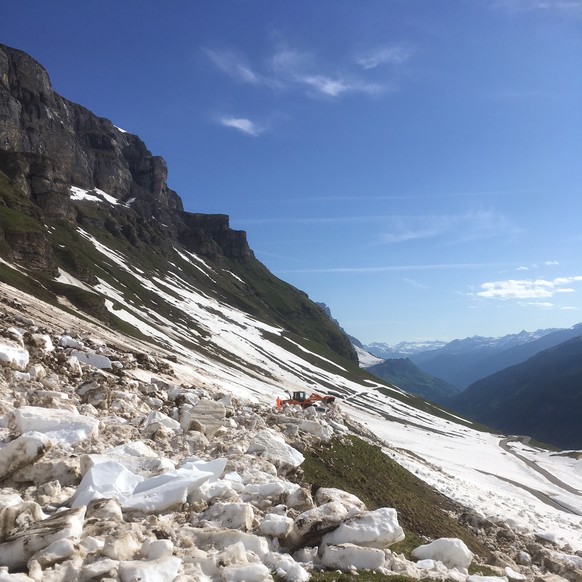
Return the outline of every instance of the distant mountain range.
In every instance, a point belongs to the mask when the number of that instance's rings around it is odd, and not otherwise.
[[[476,336],[447,343],[440,342],[402,343],[392,347],[387,344],[375,343],[357,349],[360,365],[373,374],[396,385],[407,392],[444,406],[474,420],[507,433],[528,435],[561,448],[582,448],[582,330],[582,323],[567,329],[548,329],[531,332],[524,331],[498,338]],[[373,356],[401,354],[405,352],[411,356],[402,358],[387,357],[380,363],[374,363]]]
[[[461,390],[478,380],[508,367],[524,361],[545,349],[555,346],[571,338],[582,334],[582,323],[567,329],[546,329],[529,332],[523,331],[497,338],[477,336],[454,340],[447,343],[438,341],[430,342],[403,342],[394,346],[377,342],[362,347],[372,354],[385,359],[409,357],[423,372],[439,378]]]
[[[402,358],[398,359],[386,359],[374,365],[367,367],[367,371],[376,376],[389,382],[410,393],[435,403],[439,404],[446,401],[459,392],[457,388],[438,378],[424,372],[408,358]]]
[[[382,342],[374,342],[370,344],[361,346],[368,352],[373,355],[383,359],[395,359],[406,358],[416,354],[428,352],[442,348],[447,345],[447,342],[438,340],[421,342],[401,342],[393,346]]]
[[[447,403],[448,407],[480,422],[508,433],[530,435],[542,441],[567,449],[582,449],[582,334],[572,339],[543,351],[522,363],[507,368],[474,383],[461,393],[449,399]],[[582,327],[576,326],[581,334]]]

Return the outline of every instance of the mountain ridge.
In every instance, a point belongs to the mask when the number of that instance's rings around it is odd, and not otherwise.
[[[3,217],[0,221],[0,251],[6,259],[34,269],[36,282],[26,282],[42,294],[52,294],[54,300],[64,293],[76,306],[113,322],[118,320],[111,305],[107,309],[104,294],[93,293],[100,279],[115,287],[120,278],[124,280],[126,297],[136,292],[141,299],[151,302],[147,290],[136,286],[134,274],[127,269],[130,264],[147,273],[165,265],[218,298],[222,296],[252,314],[264,316],[302,336],[309,335],[343,358],[355,363],[357,357],[348,339],[306,295],[273,276],[254,256],[247,242],[246,233],[230,229],[228,215],[208,215],[185,212],[180,197],[166,185],[167,167],[161,156],[153,156],[138,137],[118,129],[107,119],[94,116],[90,111],[53,93],[47,71],[26,53],[0,45],[0,178],[0,198],[3,202]],[[219,286],[208,286],[209,276],[204,267],[183,252],[194,253],[216,265],[217,273],[228,272]],[[62,270],[90,286],[90,290],[54,281]],[[115,266],[96,243],[97,238],[125,258]],[[4,267],[4,281],[23,278]],[[167,304],[165,309],[169,315],[176,309]],[[120,266],[122,274],[114,272]]]
[[[222,247],[213,226],[203,223],[190,247],[181,243],[179,208],[167,229],[130,198],[149,171],[118,198],[91,182],[79,186],[46,152],[20,152],[13,146],[0,179],[0,299],[2,305],[0,391],[4,442],[0,443],[0,466],[10,473],[6,455],[23,441],[41,446],[31,452],[49,455],[26,463],[7,498],[29,527],[0,541],[0,556],[9,556],[20,580],[27,569],[34,579],[78,579],[82,575],[128,578],[160,573],[166,579],[205,579],[272,580],[271,572],[291,582],[324,579],[335,572],[306,574],[299,565],[352,569],[354,557],[373,557],[378,568],[422,579],[428,571],[398,555],[427,540],[412,537],[409,548],[387,553],[377,547],[350,546],[333,537],[360,517],[361,505],[349,495],[326,509],[316,470],[324,469],[326,484],[333,488],[339,477],[373,496],[382,507],[372,516],[381,528],[394,523],[398,511],[385,503],[401,504],[409,523],[435,518],[429,530],[418,527],[418,535],[434,537],[453,531],[440,528],[439,508],[421,492],[411,495],[410,478],[390,463],[376,476],[374,460],[383,454],[456,503],[454,519],[499,553],[487,568],[501,577],[508,566],[527,573],[577,574],[573,554],[579,547],[579,501],[565,485],[577,486],[576,459],[529,448],[523,452],[530,466],[501,448],[501,437],[476,429],[472,423],[359,370],[347,338],[307,295],[274,277],[253,255],[235,256]],[[143,482],[127,491],[104,490],[105,499],[92,499],[87,482],[98,474],[102,455],[118,464],[120,446],[131,467],[149,462],[156,472],[146,471],[146,482],[183,488],[168,510],[155,507],[169,496],[137,500],[144,515],[131,514]],[[50,417],[78,420],[93,431],[72,449],[30,433]],[[275,396],[294,389],[335,394],[337,409],[326,412],[317,409],[276,411]],[[29,93],[19,106],[38,145],[52,122],[43,102]],[[51,540],[37,534],[60,519],[74,519],[81,536],[60,527],[65,543],[44,552]],[[301,450],[312,457],[312,489],[285,481],[290,465],[301,481]],[[199,492],[191,483],[175,483],[195,471],[198,462],[218,479]],[[432,579],[470,581],[470,576],[435,562],[429,565]],[[41,553],[10,552],[21,541],[39,543]],[[88,132],[87,159],[93,159],[101,133]],[[562,479],[549,480],[531,466],[540,460]],[[51,263],[32,263],[44,244],[52,252]],[[565,497],[569,512],[551,505],[551,496]],[[62,204],[53,215],[43,209],[48,199]],[[135,167],[154,168],[148,153],[144,157]],[[116,481],[115,474],[106,471],[105,487]],[[531,567],[518,563],[522,552],[530,558]],[[378,444],[372,456],[362,439]],[[155,201],[155,191],[144,190],[145,201]],[[519,463],[520,483],[509,483]],[[463,550],[463,569],[472,560]],[[216,464],[229,471],[222,479]],[[358,535],[347,538],[348,543],[362,541]],[[405,479],[392,489],[391,479]]]
[[[445,404],[450,408],[495,428],[514,434],[526,434],[561,448],[574,449],[582,447],[582,428],[579,420],[582,415],[582,334],[537,353],[526,361],[506,368],[472,384],[463,392],[448,399]]]

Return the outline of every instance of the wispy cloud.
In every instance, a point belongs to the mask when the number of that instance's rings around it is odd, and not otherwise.
[[[233,51],[223,51],[207,48],[203,50],[208,58],[220,71],[239,82],[259,87],[266,87],[275,90],[301,91],[310,97],[319,96],[336,99],[350,93],[374,95],[388,90],[388,86],[380,84],[369,78],[366,72],[391,60],[394,64],[409,59],[403,48],[395,47],[380,49],[375,53],[370,54],[360,67],[356,67],[353,62],[333,63],[321,62],[314,53],[297,49],[284,42],[280,42],[270,57],[251,67],[245,56]]]
[[[397,243],[414,240],[432,238],[454,232],[455,240],[466,241],[483,239],[501,235],[514,235],[520,230],[501,214],[493,211],[483,211],[479,210],[462,214],[440,215],[384,215],[380,214],[366,215],[307,217],[278,217],[256,218],[238,218],[239,222],[246,224],[312,224],[329,225],[379,223],[384,232],[378,237],[377,244]]]
[[[244,83],[248,83],[254,85],[258,85],[263,83],[262,77],[251,69],[242,56],[231,52],[226,52],[209,49],[204,49],[204,51],[211,62],[224,73],[236,80]]]
[[[414,193],[378,195],[371,196],[367,195],[336,195],[278,199],[276,202],[283,203],[293,203],[300,202],[305,203],[328,202],[357,201],[360,202],[390,200],[398,200],[402,201],[416,199],[424,199],[428,200],[454,198],[474,198],[504,196],[518,196],[528,194],[537,194],[545,191],[534,189],[516,190],[473,191],[455,192],[448,192],[421,194]]]
[[[400,65],[408,61],[412,55],[412,51],[402,45],[393,45],[389,46],[379,47],[367,52],[361,54],[355,58],[356,63],[364,69],[367,70],[373,69],[383,65]]]
[[[480,297],[506,300],[511,299],[546,299],[562,293],[573,293],[575,290],[571,285],[582,282],[582,276],[575,276],[571,277],[562,277],[549,280],[543,279],[527,279],[517,280],[511,279],[502,281],[486,282],[481,285],[481,291],[475,294]]]
[[[235,129],[249,136],[256,137],[264,132],[264,128],[246,118],[230,117],[222,117],[218,122],[222,125],[229,128]]]
[[[332,97],[336,97],[349,90],[349,85],[341,78],[333,78],[322,75],[306,75],[296,78],[301,82],[314,89],[321,94]]]
[[[466,242],[496,237],[502,235],[508,235],[512,236],[518,233],[519,229],[512,224],[505,216],[495,211],[480,210],[460,214],[408,216],[394,217],[391,222],[391,227],[389,231],[383,233],[377,244],[390,244],[448,236],[447,242]]]
[[[355,93],[376,94],[380,93],[384,90],[380,85],[373,83],[367,83],[356,80],[351,80],[346,77],[337,76],[333,77],[322,75],[305,75],[296,77],[297,82],[304,84],[315,91],[315,92],[328,97],[338,97],[346,93]]]
[[[409,278],[402,278],[402,281],[414,287],[421,289],[429,289],[429,287],[428,286],[413,279]]]
[[[395,265],[375,267],[345,267],[323,268],[314,268],[291,270],[279,270],[278,273],[285,274],[293,273],[295,274],[326,273],[349,273],[374,274],[388,272],[417,271],[452,270],[474,269],[506,267],[510,265],[506,263],[456,263],[450,264],[438,263],[436,264],[406,265]]]

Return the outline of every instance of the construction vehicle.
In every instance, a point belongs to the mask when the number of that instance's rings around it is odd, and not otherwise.
[[[295,391],[289,395],[291,397],[285,400],[277,399],[277,408],[279,409],[284,405],[298,405],[305,409],[306,408],[320,404],[328,405],[335,401],[335,396],[323,396],[314,393],[308,396],[305,391]]]

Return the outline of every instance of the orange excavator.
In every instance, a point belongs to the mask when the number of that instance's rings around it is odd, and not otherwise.
[[[332,404],[335,400],[335,396],[322,396],[318,394],[312,394],[308,396],[305,391],[294,391],[289,399],[282,400],[278,397],[277,402],[277,407],[279,411],[282,406],[287,404],[292,405],[298,405],[305,409],[306,408],[320,404]]]

